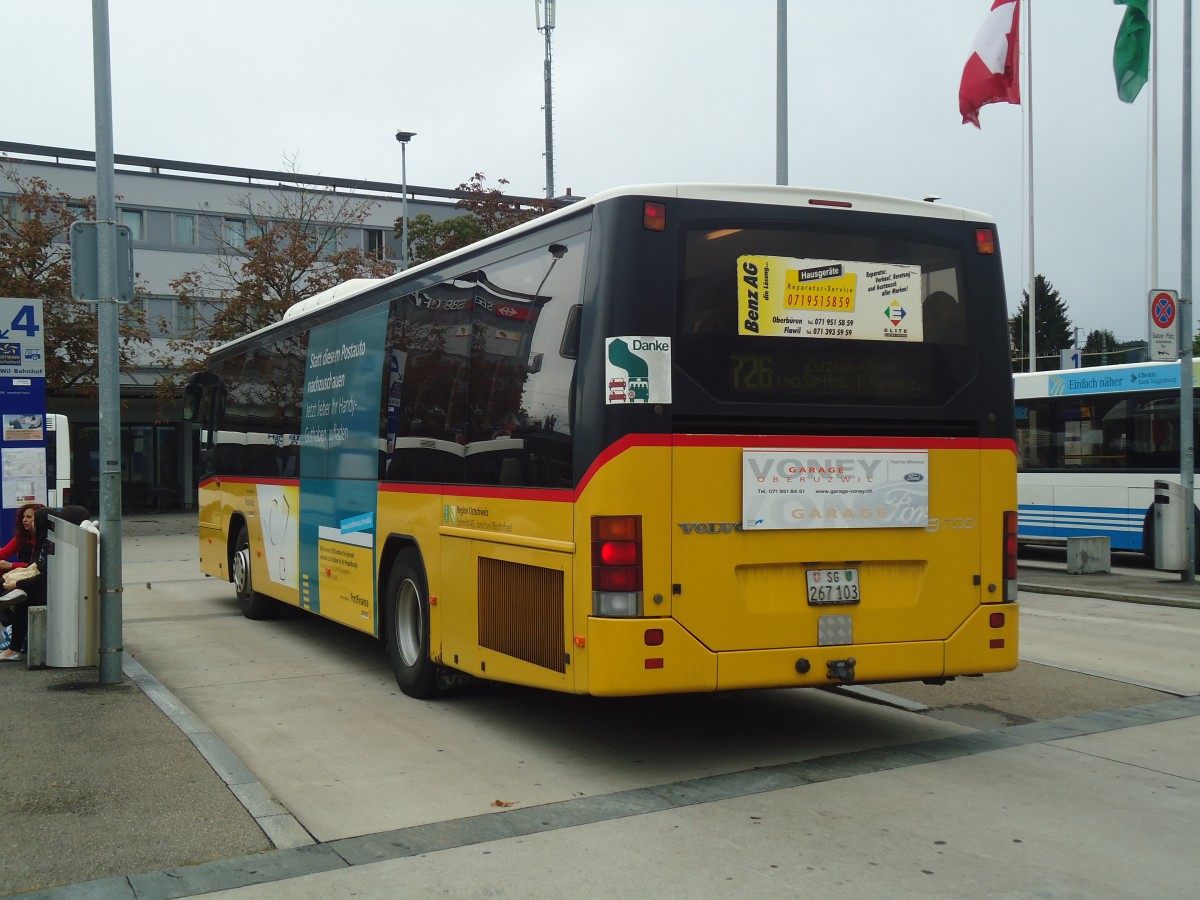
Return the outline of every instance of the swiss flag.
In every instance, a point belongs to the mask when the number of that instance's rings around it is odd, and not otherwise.
[[[965,65],[960,85],[959,100],[963,122],[980,126],[978,115],[981,107],[992,102],[1020,103],[1018,51],[1019,13],[1020,0],[994,0],[990,11],[975,39],[971,55]]]

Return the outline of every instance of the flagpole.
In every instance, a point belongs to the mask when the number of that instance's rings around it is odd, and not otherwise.
[[[1036,272],[1034,252],[1034,182],[1032,60],[1032,27],[1031,0],[1025,0],[1026,38],[1025,42],[1026,54],[1026,83],[1025,87],[1026,113],[1028,212],[1028,230],[1029,298],[1027,310],[1029,361],[1027,372],[1036,371]]]
[[[1150,239],[1151,258],[1149,290],[1155,290],[1159,287],[1158,268],[1158,175],[1157,167],[1158,153],[1158,90],[1158,47],[1157,0],[1150,0],[1151,24],[1151,73],[1150,134]]]
[[[1182,145],[1181,282],[1179,309],[1180,371],[1181,394],[1180,410],[1181,485],[1183,494],[1186,558],[1187,564],[1180,580],[1189,583],[1195,582],[1196,564],[1195,554],[1194,483],[1195,456],[1194,433],[1193,307],[1192,224],[1192,0],[1184,0]]]
[[[787,0],[777,0],[777,56],[776,139],[776,185],[788,185],[788,87],[787,64]]]

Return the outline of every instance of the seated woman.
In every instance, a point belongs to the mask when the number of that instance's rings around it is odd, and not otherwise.
[[[7,592],[0,596],[0,607],[13,606],[12,634],[9,648],[0,653],[0,661],[17,661],[25,658],[28,629],[28,607],[46,605],[48,560],[50,556],[48,539],[51,515],[77,525],[87,517],[87,510],[81,507],[66,507],[59,509],[40,507],[33,511],[33,537],[30,563],[37,566],[37,574],[17,581],[13,579],[11,572],[5,575],[3,586]]]
[[[34,526],[34,511],[44,505],[39,503],[26,503],[18,508],[15,519],[13,537],[0,551],[0,573],[6,573],[15,568],[25,567],[32,558]],[[13,608],[8,605],[0,605],[0,625],[5,629],[0,640],[0,652],[7,650],[11,643],[10,627],[13,619]]]
[[[18,508],[15,519],[13,537],[0,551],[0,573],[5,573],[14,568],[22,567],[28,564],[32,558],[34,531],[34,512],[44,505],[39,503],[26,503]]]

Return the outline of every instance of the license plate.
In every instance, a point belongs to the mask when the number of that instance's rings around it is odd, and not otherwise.
[[[857,568],[840,568],[838,569],[811,569],[806,571],[807,600],[810,605],[857,604],[861,599],[860,583]]]

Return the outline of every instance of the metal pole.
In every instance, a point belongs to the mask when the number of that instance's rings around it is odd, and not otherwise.
[[[1184,17],[1182,140],[1181,285],[1179,309],[1180,359],[1180,383],[1181,391],[1180,414],[1181,483],[1183,495],[1187,566],[1180,579],[1185,582],[1194,582],[1196,569],[1195,550],[1195,517],[1189,511],[1194,510],[1194,487],[1195,455],[1193,419],[1194,402],[1192,284],[1192,7],[1191,0],[1184,0]]]
[[[408,220],[406,162],[406,153],[407,141],[403,141],[402,146],[402,268],[407,269],[409,265]]]
[[[553,125],[552,86],[552,33],[555,23],[555,0],[545,0],[545,23],[539,27],[545,37],[544,84],[545,97],[544,102],[545,124],[546,198],[553,199],[555,195],[554,174]]]
[[[788,185],[788,108],[787,47],[787,0],[777,0],[777,91],[776,114],[777,133],[776,140],[776,185]]]
[[[396,131],[395,136],[396,140],[402,144],[402,197],[401,236],[402,243],[401,252],[401,269],[407,269],[409,265],[408,221],[406,159],[406,153],[407,143],[417,134],[413,132],[408,132],[401,129]]]
[[[116,281],[116,217],[108,0],[92,0],[93,28],[97,190],[98,282],[100,298],[98,313],[99,447],[100,529],[102,538],[99,545],[100,581],[100,631],[99,676],[100,684],[119,684],[123,678],[121,507],[119,320]]]
[[[1026,23],[1026,79],[1025,92],[1027,121],[1028,217],[1029,299],[1027,312],[1028,324],[1029,362],[1027,371],[1032,372],[1036,370],[1036,276],[1034,229],[1034,163],[1032,83],[1033,79],[1032,56],[1032,18],[1031,9],[1032,3],[1027,1],[1025,5]]]

